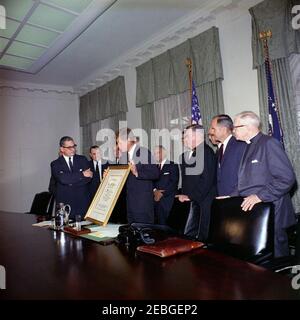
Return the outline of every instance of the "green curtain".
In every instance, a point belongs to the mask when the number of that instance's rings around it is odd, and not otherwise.
[[[81,126],[97,121],[102,120],[117,114],[120,112],[127,112],[128,110],[126,97],[125,84],[124,76],[120,76],[115,79],[109,82],[103,86],[96,89],[88,93],[80,98],[80,124]]]
[[[292,7],[297,4],[300,5],[299,0],[266,0],[249,9],[249,11],[252,17],[252,40],[253,66],[256,68],[264,63],[263,46],[262,42],[259,38],[259,32],[271,30],[272,32],[272,36],[269,40],[269,51],[271,60],[287,57],[291,54],[300,52],[300,34],[299,30],[292,30]]]
[[[141,108],[141,118],[143,129],[147,132],[148,138],[148,146],[152,145],[151,144],[151,129],[155,128],[154,113],[153,107],[153,103],[145,105]]]
[[[124,76],[120,76],[115,79],[100,87],[80,97],[80,105],[79,114],[81,130],[82,148],[83,153],[86,154],[88,149],[92,144],[95,139],[92,134],[92,127],[98,126],[100,130],[103,124],[114,130],[115,130],[115,122],[119,120],[126,120],[126,112],[128,111],[125,88]],[[107,119],[110,121],[103,121]]]
[[[260,115],[262,122],[262,129],[267,134],[269,112],[267,99],[268,95],[263,50],[261,41],[258,36],[259,32],[270,30],[272,31],[272,37],[269,41],[269,51],[272,67],[272,73],[276,98],[277,98],[283,132],[285,149],[294,168],[298,183],[300,182],[300,159],[299,157],[300,147],[296,105],[294,97],[289,60],[289,56],[293,53],[298,53],[300,48],[300,32],[292,29],[291,24],[292,17],[291,10],[296,1],[292,0],[265,0],[254,7],[249,9],[252,17],[252,38],[253,66],[257,69],[258,77],[260,111]],[[296,212],[300,212],[300,190],[299,187],[292,198]]]
[[[285,150],[287,153],[295,171],[298,183],[300,182],[300,143],[297,119],[297,112],[294,98],[290,68],[288,58],[281,58],[272,62],[273,81],[279,108],[280,117],[284,136],[284,142]],[[263,130],[266,134],[268,131],[268,103],[267,98],[268,94],[265,70],[263,65],[258,68],[259,97],[260,103],[260,115],[262,122]],[[300,189],[298,188],[292,199],[296,211],[300,213]]]
[[[222,79],[219,79],[203,84],[197,88],[197,94],[199,102],[201,109],[202,122],[205,130],[207,132],[210,125],[211,120],[215,115],[224,113],[223,91],[222,88]]]
[[[153,108],[153,102],[185,92],[189,89],[189,82],[188,71],[186,65],[186,59],[191,57],[193,64],[193,79],[197,88],[198,97],[200,101],[201,113],[204,125],[207,128],[212,117],[217,114],[224,112],[224,108],[222,87],[223,73],[218,30],[215,26],[167,51],[136,68],[137,72],[137,97],[136,106],[142,108],[142,124],[144,129],[149,127],[149,123],[153,123],[153,110],[148,110],[148,108]]]
[[[220,50],[218,29],[213,27],[208,30],[193,38],[189,39],[175,48],[167,51],[136,68],[137,72],[137,107],[141,107],[145,105],[167,97],[171,95],[181,93],[189,89],[189,81],[186,63],[186,58],[191,58],[193,62],[193,78],[197,87],[209,82],[219,79],[223,79],[223,73]]]

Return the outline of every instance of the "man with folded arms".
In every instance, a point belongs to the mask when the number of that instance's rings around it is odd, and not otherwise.
[[[274,245],[275,257],[285,256],[289,255],[288,239],[286,229],[296,223],[296,218],[289,193],[295,182],[295,175],[291,164],[280,142],[274,138],[266,135],[260,132],[261,123],[259,117],[253,112],[244,111],[236,116],[234,122],[234,134],[237,139],[246,142],[247,146],[240,165],[238,175],[238,187],[239,195],[245,197],[241,206],[244,211],[249,211],[253,208],[255,204],[262,202],[271,202],[274,204],[275,218],[274,226],[275,232]]]
[[[61,156],[56,160],[51,163],[51,172],[56,182],[56,190],[55,199],[57,204],[60,203],[69,204],[71,207],[71,212],[70,217],[73,218],[77,215],[85,216],[88,207],[90,198],[88,185],[90,182],[93,175],[90,169],[88,160],[83,156],[76,154],[76,145],[71,137],[66,136],[61,138],[59,143],[60,147]]]

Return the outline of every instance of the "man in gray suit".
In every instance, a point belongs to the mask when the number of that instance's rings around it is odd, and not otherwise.
[[[238,189],[240,196],[245,197],[241,206],[244,211],[251,210],[256,203],[263,202],[272,202],[274,205],[275,217],[274,228],[275,232],[274,243],[274,251],[275,257],[285,256],[289,255],[288,241],[286,229],[296,223],[296,218],[289,193],[295,182],[295,175],[291,164],[280,142],[275,139],[260,132],[260,119],[255,113],[246,111],[239,114],[235,117],[234,124],[234,134],[238,140],[245,141],[248,145],[242,158],[238,174]]]

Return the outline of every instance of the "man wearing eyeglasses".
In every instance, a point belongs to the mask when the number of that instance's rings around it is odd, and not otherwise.
[[[84,216],[88,208],[89,202],[89,190],[88,185],[90,182],[93,175],[90,169],[88,160],[83,156],[76,154],[76,145],[72,137],[65,136],[60,139],[59,145],[60,147],[61,156],[56,160],[51,163],[51,172],[57,183],[56,195],[55,196],[56,203],[62,203],[71,205],[71,212],[70,217],[73,218],[78,215]]]
[[[280,142],[274,138],[266,135],[260,132],[261,123],[259,117],[253,112],[246,111],[239,114],[235,117],[234,124],[234,134],[237,139],[246,142],[248,146],[246,148],[239,168],[238,179],[238,187],[239,195],[245,198],[241,206],[244,211],[250,211],[256,203],[263,202],[272,202],[274,205],[275,216],[274,229],[275,233],[274,242],[275,257],[285,256],[289,255],[288,239],[286,229],[296,223],[296,218],[289,193],[295,182],[295,175],[291,164]]]

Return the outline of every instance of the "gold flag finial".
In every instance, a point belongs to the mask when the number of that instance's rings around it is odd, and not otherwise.
[[[259,36],[260,40],[267,40],[267,39],[272,37],[272,33],[271,30],[266,30],[268,31],[263,31],[259,33]]]
[[[191,67],[192,65],[192,60],[190,58],[186,58],[186,62],[185,60],[186,66]]]

